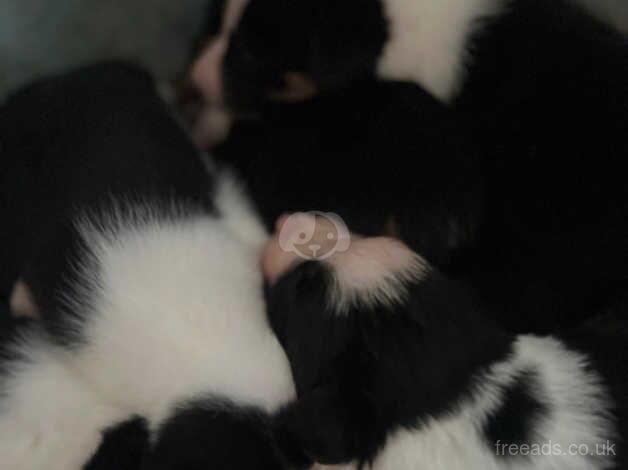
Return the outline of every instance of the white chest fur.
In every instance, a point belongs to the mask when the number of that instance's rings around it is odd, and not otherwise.
[[[258,255],[266,234],[232,180],[219,181],[215,202],[222,217],[216,218],[205,215],[168,219],[148,207],[136,207],[131,214],[112,211],[104,232],[86,221],[82,225],[86,242],[96,263],[78,267],[82,282],[77,297],[67,298],[68,306],[82,312],[86,319],[80,329],[85,341],[76,349],[67,350],[50,344],[37,330],[15,347],[26,360],[15,361],[1,382],[3,395],[0,404],[0,470],[71,470],[80,468],[97,448],[104,428],[135,415],[145,417],[154,430],[183,400],[217,397],[271,412],[294,398],[295,392],[288,360],[266,320]],[[81,293],[89,301],[80,303]]]

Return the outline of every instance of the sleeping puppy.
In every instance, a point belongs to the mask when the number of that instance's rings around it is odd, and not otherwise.
[[[420,88],[410,84],[365,80],[342,92],[330,92],[303,102],[287,103],[277,100],[262,107],[257,115],[234,121],[227,140],[212,148],[212,155],[221,163],[234,167],[245,181],[268,228],[285,212],[314,209],[338,214],[344,221],[362,233],[377,235],[384,233],[402,238],[432,262],[445,268],[473,243],[475,230],[480,225],[483,187],[478,153],[464,127],[446,107]],[[209,25],[210,32],[218,34],[224,43],[229,42],[225,36],[238,25],[243,1],[222,2],[224,10],[222,20]],[[215,110],[210,112],[212,123],[216,115]],[[213,9],[213,20],[220,17]]]
[[[229,138],[211,152],[218,162],[235,167],[245,181],[268,228],[285,212],[312,210],[336,213],[350,226],[361,233],[372,235],[388,234],[400,238],[442,269],[453,269],[460,255],[472,246],[482,219],[483,187],[479,155],[466,131],[450,110],[416,86],[409,84],[365,81],[344,92],[330,93],[304,103],[270,105],[263,108],[261,120],[246,120],[235,123]]]
[[[375,77],[381,80],[400,80],[418,83],[435,96],[447,102],[455,102],[472,90],[467,87],[478,79],[496,79],[504,89],[493,90],[492,100],[480,104],[485,107],[495,105],[501,94],[517,90],[517,86],[541,73],[552,71],[557,75],[539,77],[538,99],[547,93],[560,91],[558,85],[567,76],[583,85],[586,81],[596,77],[590,84],[599,95],[599,87],[618,85],[620,77],[613,77],[609,68],[616,67],[615,73],[626,73],[618,69],[626,63],[620,53],[626,49],[625,38],[580,9],[570,1],[545,2],[538,0],[449,0],[435,4],[426,0],[408,3],[401,0],[350,0],[340,3],[327,0],[294,2],[286,0],[224,0],[214,3],[211,12],[213,17],[205,33],[210,39],[191,68],[191,77],[208,101],[225,104],[233,110],[252,110],[268,99],[301,100],[321,91],[346,86],[365,77]],[[579,66],[587,66],[578,76],[571,73]],[[575,85],[564,93],[573,93]]]
[[[517,469],[594,470],[627,468],[622,440],[628,431],[626,399],[628,381],[626,324],[605,319],[583,331],[554,336],[510,335],[484,317],[483,309],[467,288],[444,277],[401,242],[388,238],[364,238],[350,233],[338,240],[327,237],[333,226],[325,219],[302,214],[281,218],[277,235],[267,244],[263,263],[268,289],[269,318],[292,364],[299,400],[285,409],[278,423],[278,433],[293,437],[310,457],[325,464],[348,464],[348,468],[382,470],[456,470]],[[309,243],[299,242],[307,232]],[[312,245],[321,256],[312,256]]]
[[[568,2],[536,0],[417,0],[318,1],[254,0],[228,2],[219,36],[206,47],[192,69],[192,78],[210,101],[244,114],[257,109],[262,122],[235,123],[227,142],[216,151],[226,161],[260,153],[243,164],[255,197],[276,191],[278,197],[264,206],[275,207],[272,217],[283,211],[320,209],[341,212],[346,201],[363,201],[362,194],[374,194],[370,204],[380,205],[383,193],[395,195],[389,206],[414,204],[421,213],[426,192],[415,194],[404,181],[412,179],[420,186],[431,180],[433,168],[443,160],[452,179],[483,185],[482,209],[465,216],[475,220],[472,238],[464,228],[465,240],[474,240],[442,263],[423,247],[403,238],[449,276],[470,280],[508,328],[517,332],[549,332],[556,327],[578,323],[595,312],[610,308],[627,292],[624,268],[628,261],[628,190],[623,180],[623,159],[628,153],[625,124],[628,120],[628,45],[624,37]],[[434,140],[429,117],[437,108],[404,87],[393,94],[381,90],[397,79],[421,85],[433,97],[455,109],[447,118],[463,123],[443,133],[458,141],[462,127],[473,136],[469,154],[481,156],[462,165],[449,148]],[[453,239],[462,216],[447,205],[439,217],[452,219]],[[276,182],[271,174],[287,160],[296,171]],[[363,160],[372,164],[357,184],[351,176],[359,173],[326,168],[363,168]],[[410,230],[415,240],[434,225],[420,223]],[[312,183],[313,166],[324,168],[325,184],[321,185],[319,173]],[[337,174],[354,195],[333,180]],[[288,193],[304,200],[290,205]],[[419,169],[404,165],[408,157]],[[319,205],[314,197],[307,199],[302,194],[317,194]],[[381,102],[391,103],[383,112]]]
[[[287,465],[270,432],[271,414],[294,397],[294,387],[287,359],[266,320],[258,253],[267,235],[234,178],[222,171],[210,173],[200,155],[158,98],[151,79],[140,70],[124,64],[102,64],[39,82],[15,94],[1,110],[3,177],[1,188],[7,226],[2,230],[8,257],[41,320],[23,325],[1,344],[4,352],[0,366],[0,467],[15,470],[54,470],[97,469],[142,457],[145,469],[279,469]],[[142,451],[147,431],[152,445],[146,457]],[[128,439],[140,446],[132,450],[120,445]],[[122,447],[129,454],[111,455]],[[105,445],[95,453],[105,434]]]

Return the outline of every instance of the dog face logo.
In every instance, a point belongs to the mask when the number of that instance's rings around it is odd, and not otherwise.
[[[293,253],[304,259],[311,260],[323,260],[336,253],[348,251],[350,244],[350,233],[345,223],[337,214],[313,211],[306,213],[302,212],[292,214],[283,220],[279,233],[279,246],[283,251]]]

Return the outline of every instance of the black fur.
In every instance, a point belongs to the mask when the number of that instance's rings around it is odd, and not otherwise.
[[[534,390],[539,388],[539,379],[534,371],[527,371],[519,374],[511,385],[505,388],[501,405],[497,412],[490,416],[483,429],[490,449],[494,449],[497,444],[509,445],[513,444],[517,445],[528,444],[534,442],[534,436],[531,432],[535,427],[539,418],[552,411],[549,406],[538,399],[535,395]]]
[[[177,414],[166,422],[159,431],[159,437],[149,458],[142,468],[148,470],[206,470],[210,461],[211,468],[217,470],[247,469],[276,470],[286,467],[287,463],[279,449],[271,432],[269,417],[254,408],[237,407],[223,400],[207,399],[185,404],[178,410]],[[294,466],[288,468],[307,468],[303,463],[300,467]]]
[[[379,1],[351,2],[291,2],[251,0],[235,33],[224,70],[229,99],[251,102],[266,89],[265,80],[252,79],[267,72],[275,80],[289,70],[311,75],[323,94],[315,101],[294,105],[261,107],[261,122],[238,123],[226,144],[216,154],[240,166],[269,219],[284,211],[322,209],[340,212],[359,232],[372,233],[395,208],[401,237],[452,277],[469,281],[478,289],[490,312],[512,331],[544,333],[579,322],[623,300],[627,287],[623,269],[628,259],[628,195],[623,179],[623,159],[628,153],[626,126],[628,111],[628,44],[623,36],[566,1],[504,0],[500,14],[479,20],[467,39],[468,55],[460,92],[453,100],[453,111],[447,118],[409,85],[392,92],[396,85],[360,85],[376,77],[374,65],[388,38],[387,25]],[[446,240],[448,222],[456,229],[462,224],[462,244],[444,256],[441,245],[433,255],[431,239]],[[465,142],[461,127],[474,138],[463,145],[471,160],[464,162],[454,142]],[[250,60],[256,73],[233,64]],[[436,124],[448,120],[460,121],[454,128]],[[316,9],[325,10],[325,21],[319,21]],[[317,55],[313,44],[325,44]],[[238,161],[237,154],[247,155],[248,161]],[[434,138],[434,129],[442,131],[441,138]],[[454,140],[443,144],[443,136]],[[325,167],[317,173],[312,166]]]
[[[142,463],[148,454],[149,450],[149,434],[146,422],[140,418],[135,418],[106,430],[103,433],[103,442],[97,452],[83,468],[83,470],[137,470],[141,468]]]
[[[623,469],[628,468],[628,455],[625,445],[628,433],[628,324],[625,319],[628,312],[628,303],[617,306],[607,314],[599,316],[587,322],[578,328],[563,332],[560,337],[573,349],[587,352],[590,362],[589,366],[603,375],[608,385],[612,401],[611,411],[615,416],[619,434],[617,445],[615,449],[617,456],[617,469]]]
[[[395,430],[421,430],[431,420],[445,420],[486,384],[481,377],[498,362],[507,361],[515,354],[514,337],[506,333],[486,317],[475,296],[466,288],[435,273],[409,286],[408,299],[396,306],[353,307],[348,313],[338,313],[330,304],[329,290],[333,273],[323,262],[309,261],[301,264],[281,277],[267,292],[270,320],[290,359],[299,395],[298,401],[285,409],[276,422],[278,435],[290,436],[313,460],[331,464],[355,461],[367,465],[386,446],[387,440]],[[509,386],[501,386],[500,405],[479,424],[478,435],[485,440],[487,449],[495,451],[497,444],[534,444],[539,423],[554,419],[552,396],[546,396],[547,387],[533,367],[520,371]],[[600,326],[593,335],[585,329],[564,335],[565,345],[592,358],[590,367],[602,376],[613,403],[602,402],[597,412],[606,414],[605,406],[610,404],[619,436],[625,436],[627,421],[625,402],[628,385],[625,320],[618,320],[618,330],[605,319],[599,319]],[[616,469],[624,468],[625,458],[621,440],[615,439]],[[414,464],[419,466],[422,456],[417,454]],[[437,427],[437,434],[445,431]]]
[[[329,268],[318,262],[307,262],[298,266],[269,289],[268,306],[271,323],[290,359],[299,397],[298,402],[284,411],[276,426],[295,437],[308,455],[322,463],[338,463],[356,460],[369,462],[384,445],[389,432],[399,428],[416,428],[428,416],[438,418],[454,408],[470,391],[475,377],[488,365],[506,357],[510,351],[511,338],[481,318],[472,295],[466,288],[437,275],[423,282],[411,285],[408,303],[393,307],[353,308],[346,314],[338,314],[328,303],[331,275]]]
[[[628,116],[628,44],[625,39],[580,11],[558,2],[514,0],[503,15],[484,24],[469,42],[473,55],[469,62],[466,83],[456,101],[457,108],[466,116],[485,153],[486,199],[485,218],[478,237],[481,242],[476,251],[469,276],[482,291],[487,301],[508,312],[508,325],[517,330],[527,323],[530,329],[552,330],[546,327],[548,318],[554,318],[559,326],[573,324],[595,312],[604,311],[627,291],[624,267],[628,259],[628,192],[622,177],[623,160],[628,151],[626,128]],[[530,310],[539,312],[535,317],[529,317]]]
[[[19,276],[31,289],[45,329],[40,322],[28,323],[42,343],[53,342],[71,354],[81,354],[86,340],[80,327],[90,320],[86,316],[94,286],[88,284],[84,293],[85,278],[98,269],[96,258],[75,223],[84,213],[104,232],[116,229],[112,214],[124,218],[136,202],[148,204],[152,216],[160,220],[183,219],[189,215],[217,215],[212,200],[213,179],[198,151],[158,97],[153,81],[141,70],[127,64],[111,63],[92,66],[39,82],[13,95],[0,110],[0,126],[3,152],[1,165],[0,198],[4,203],[1,218],[7,222],[3,235],[7,257],[4,261],[14,275],[9,284]],[[104,431],[102,446],[86,466],[86,470],[143,468],[147,470],[172,468],[281,469],[287,464],[277,452],[268,417],[260,411],[218,403],[212,410],[206,401],[193,408],[175,410],[167,425],[154,436],[158,446],[149,452],[146,429],[142,417]],[[20,335],[21,325],[2,313],[0,317],[0,353]],[[0,366],[0,384],[3,380],[4,365],[16,357],[3,357]],[[291,458],[305,458],[293,450]]]
[[[220,162],[235,166],[246,182],[269,229],[282,213],[301,210],[335,211],[357,232],[369,235],[394,232],[432,262],[445,268],[456,255],[472,245],[474,233],[481,219],[482,182],[478,164],[478,155],[462,127],[448,109],[419,88],[411,84],[366,82],[356,83],[351,90],[327,94],[307,103],[269,105],[263,109],[263,119],[237,122],[228,141],[212,152]]]
[[[65,293],[80,301],[81,297],[74,290],[78,284],[76,266],[90,262],[89,251],[83,244],[74,221],[84,211],[92,215],[110,208],[113,195],[118,200],[163,202],[166,208],[174,201],[202,211],[211,209],[211,181],[197,151],[173,119],[157,95],[151,78],[141,70],[126,64],[111,63],[92,66],[57,78],[43,80],[13,94],[0,110],[0,125],[3,149],[1,167],[0,200],[4,201],[2,219],[8,221],[3,232],[3,264],[9,278],[20,277],[28,284],[54,338],[66,345],[80,341],[80,333],[66,325],[67,315],[80,317],[82,313],[66,308],[60,296]]]
[[[243,13],[240,23],[233,32],[224,62],[223,72],[226,100],[230,107],[239,111],[245,111],[257,108],[270,92],[284,89],[285,72],[298,72],[314,78],[319,88],[323,90],[347,86],[347,76],[359,79],[373,75],[376,60],[387,37],[386,26],[381,6],[378,1],[346,0],[340,2],[333,0],[272,0],[262,1],[254,0],[249,3]]]

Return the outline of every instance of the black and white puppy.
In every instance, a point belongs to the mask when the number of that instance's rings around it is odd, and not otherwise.
[[[302,102],[287,103],[279,100],[263,105],[255,116],[234,120],[227,139],[212,148],[212,155],[221,163],[235,167],[246,182],[265,223],[270,229],[282,213],[304,210],[314,210],[336,213],[359,232],[374,235],[385,233],[399,237],[443,269],[472,243],[481,218],[483,184],[478,151],[474,147],[471,137],[454,113],[419,87],[411,84],[365,80],[344,91],[327,93]],[[224,33],[237,25],[237,11],[243,2],[232,0],[222,3],[224,16],[212,9],[210,31],[220,35],[213,41],[227,43]],[[218,109],[209,110],[209,123],[214,125]],[[216,127],[211,127],[212,141],[216,140]],[[201,117],[199,127],[209,124]]]
[[[419,1],[391,0],[343,1],[231,0],[227,6],[219,36],[209,44],[192,69],[192,76],[207,97],[237,110],[261,109],[262,121],[270,119],[273,131],[260,124],[236,124],[220,155],[261,155],[246,162],[246,179],[271,206],[284,204],[283,210],[319,209],[311,197],[297,208],[287,205],[279,183],[268,184],[264,192],[282,194],[274,201],[260,190],[289,154],[295,169],[290,194],[316,194],[320,201],[363,201],[360,192],[377,194],[371,201],[379,201],[382,194],[408,194],[405,199],[391,199],[394,204],[413,203],[420,213],[424,201],[404,183],[412,177],[419,187],[433,179],[433,171],[442,161],[455,181],[483,183],[484,197],[481,210],[467,217],[475,221],[472,246],[450,266],[433,261],[449,275],[470,280],[510,329],[517,331],[550,331],[554,327],[580,321],[594,312],[609,308],[627,291],[623,267],[628,263],[628,190],[623,181],[623,159],[628,152],[627,134],[628,111],[628,45],[624,37],[569,2],[536,0],[475,0]],[[481,159],[462,164],[447,144],[437,149],[432,130],[444,119],[460,119],[473,136],[472,155],[480,151]],[[400,80],[415,83],[457,112],[426,126],[436,107],[417,97],[418,92],[397,91],[398,97],[364,84],[370,80],[385,82]],[[451,220],[452,239],[468,228],[448,205],[439,217]],[[362,168],[362,160],[373,163],[357,184],[346,170],[334,172],[334,167]],[[357,195],[339,190],[333,175],[344,174],[344,181]],[[323,175],[302,174],[323,160]],[[277,104],[311,97],[319,92],[320,98],[300,104]],[[430,250],[410,242],[411,246],[432,261]],[[444,125],[443,132],[460,141],[460,133]],[[404,110],[424,106],[425,115]],[[241,152],[248,142],[255,142],[251,153]],[[418,169],[409,169],[406,159],[419,163]],[[273,109],[285,119],[273,119],[268,109]],[[412,144],[398,146],[397,134]],[[381,100],[391,105],[382,113]],[[378,193],[370,189],[384,181]],[[289,151],[281,147],[286,141],[292,144]],[[333,162],[326,161],[326,151],[333,155]],[[412,230],[415,239],[425,234]],[[423,230],[436,225],[418,224]],[[328,97],[328,106],[317,105]],[[225,150],[236,145],[238,152]],[[369,150],[380,152],[375,159]]]
[[[235,167],[246,182],[265,223],[271,228],[282,213],[311,210],[335,213],[358,232],[370,235],[388,234],[400,238],[442,269],[454,269],[458,258],[475,243],[475,236],[482,220],[483,186],[479,154],[467,132],[452,112],[420,88],[410,84],[364,81],[343,92],[329,93],[303,103],[267,105],[263,108],[261,120],[243,120],[234,124],[229,138],[211,152],[218,162]]]
[[[467,288],[442,276],[400,241],[388,238],[364,238],[349,234],[340,240],[327,237],[333,227],[326,219],[295,214],[279,222],[279,234],[268,243],[264,257],[264,271],[269,284],[268,297],[270,321],[291,361],[299,400],[284,410],[278,429],[290,436],[315,460],[328,464],[347,464],[348,469],[365,468],[376,470],[480,470],[533,469],[578,470],[624,469],[628,463],[622,442],[628,431],[628,340],[627,322],[612,323],[605,319],[587,329],[567,335],[541,336],[508,334],[483,316],[482,307]],[[305,259],[300,246],[303,233],[319,247],[322,257]]]
[[[15,470],[65,470],[106,467],[109,462],[121,462],[102,448],[95,454],[104,434],[114,453],[130,435],[139,447],[125,450],[142,454],[142,433],[149,432],[152,445],[143,465],[148,469],[284,469],[284,462],[270,432],[270,414],[294,398],[294,386],[286,356],[267,322],[258,253],[267,235],[234,178],[223,172],[210,175],[200,155],[157,96],[151,78],[132,66],[106,63],[42,81],[14,94],[1,110],[2,152],[3,247],[18,282],[13,303],[36,309],[42,320],[22,326],[3,342],[0,382],[0,467]],[[112,431],[113,424],[127,422],[123,427]]]
[[[567,77],[581,85],[591,78],[598,79],[589,83],[593,93],[601,93],[599,86],[619,85],[621,77],[609,76],[609,67],[615,66],[615,74],[625,72],[618,70],[625,60],[619,53],[626,49],[625,38],[583,11],[570,1],[545,2],[537,0],[448,0],[436,3],[425,0],[409,3],[402,0],[350,0],[340,3],[329,0],[294,2],[286,0],[222,0],[213,4],[206,34],[211,37],[191,69],[191,77],[209,101],[223,103],[236,110],[254,108],[263,101],[275,99],[296,100],[330,88],[344,87],[367,76],[385,80],[398,80],[416,82],[443,101],[456,102],[476,76],[487,79],[493,76],[501,86],[483,106],[492,106],[501,94],[518,91],[512,88],[532,78],[540,98],[546,93],[559,91],[558,82]],[[535,82],[534,77],[543,71],[555,73],[539,76]],[[490,61],[480,60],[491,51]],[[563,93],[573,93],[573,87]]]

